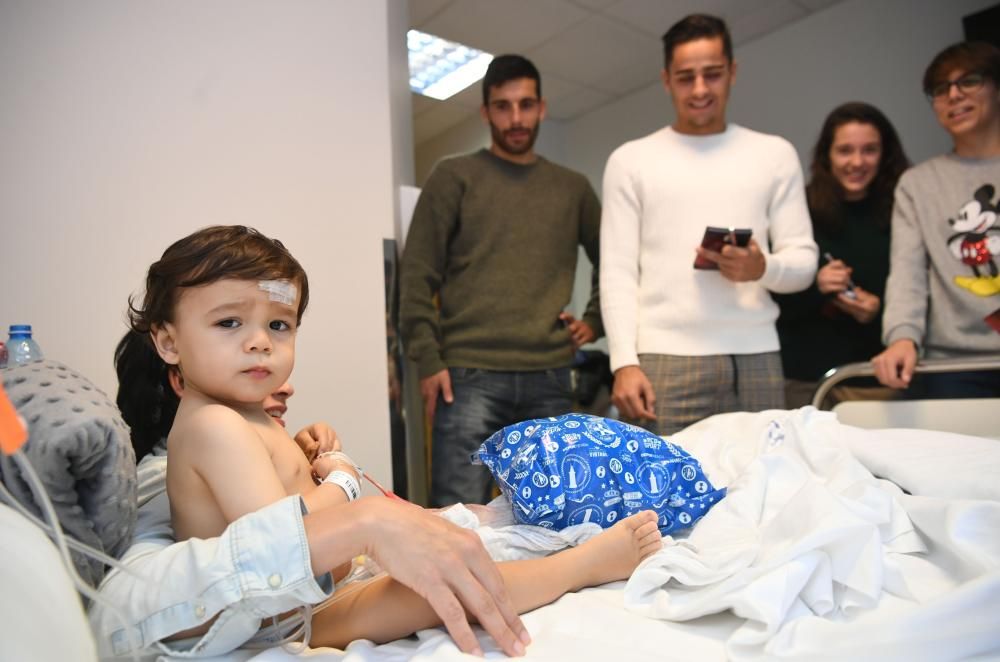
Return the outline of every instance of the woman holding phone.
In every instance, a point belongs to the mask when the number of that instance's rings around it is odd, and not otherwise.
[[[777,323],[786,385],[786,404],[791,409],[809,404],[818,381],[828,369],[851,362],[866,361],[883,349],[880,338],[884,290],[889,268],[890,221],[895,184],[909,163],[894,127],[880,110],[866,103],[852,102],[837,107],[827,116],[814,149],[806,192],[815,240],[819,247],[820,263],[815,282],[805,291],[789,295],[773,295],[782,310]],[[850,387],[837,387],[832,395],[836,400],[853,399]],[[874,387],[865,387],[864,397],[890,397]]]

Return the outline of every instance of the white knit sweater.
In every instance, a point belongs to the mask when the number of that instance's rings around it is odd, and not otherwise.
[[[786,140],[730,124],[724,132],[707,136],[682,135],[668,127],[617,148],[608,160],[604,176],[600,278],[602,310],[613,370],[638,363],[638,353],[693,355],[761,353],[780,349],[774,322],[780,312],[767,291],[794,292],[807,288],[815,275],[818,260],[804,195],[802,175],[796,152]],[[732,283],[718,272],[693,269],[695,251],[707,225],[751,229],[765,256],[767,270],[757,282]]]

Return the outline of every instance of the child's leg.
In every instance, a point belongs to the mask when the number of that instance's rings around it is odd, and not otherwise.
[[[498,564],[515,609],[522,613],[552,602],[570,591],[627,578],[642,559],[660,548],[661,541],[655,513],[646,511],[627,518],[584,544],[547,557]],[[441,621],[423,598],[386,575],[354,588],[346,587],[336,594],[332,602],[317,608],[313,619],[312,644],[342,648],[355,639],[368,639],[380,644],[407,636],[418,630],[440,625]]]

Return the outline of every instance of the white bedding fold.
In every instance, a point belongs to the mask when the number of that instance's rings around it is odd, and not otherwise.
[[[990,594],[982,588],[1000,577],[1000,502],[951,501],[907,495],[889,482],[877,479],[852,455],[844,435],[876,435],[837,424],[834,415],[808,410],[720,416],[688,429],[673,439],[701,459],[711,480],[728,485],[729,495],[704,518],[685,541],[672,541],[634,572],[624,591],[627,608],[649,617],[682,621],[728,610],[747,620],[726,642],[731,659],[926,659],[934,641],[950,641],[931,658],[953,659],[1000,648],[1000,593]],[[908,629],[890,628],[896,637],[890,646],[880,630],[898,621],[911,624]],[[954,473],[928,472],[927,481],[954,482]],[[877,625],[854,628],[854,623]]]

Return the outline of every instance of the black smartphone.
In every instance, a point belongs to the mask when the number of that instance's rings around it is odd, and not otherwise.
[[[752,230],[748,228],[727,228],[707,226],[701,243],[702,247],[719,253],[725,245],[729,244],[746,248],[752,235]],[[694,260],[694,269],[718,270],[717,264],[698,255]]]

